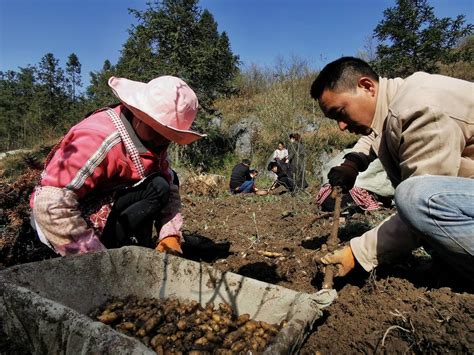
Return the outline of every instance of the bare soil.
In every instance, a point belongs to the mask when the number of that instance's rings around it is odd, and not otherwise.
[[[418,249],[405,259],[389,266],[382,266],[370,274],[358,268],[344,279],[336,279],[335,286],[338,292],[338,299],[324,311],[324,317],[318,321],[301,350],[301,354],[406,352],[410,353],[443,352],[474,353],[474,285],[456,277],[447,266],[428,254],[422,249]],[[311,259],[330,234],[332,219],[328,217],[317,220],[313,225],[302,232],[318,211],[314,203],[315,188],[307,193],[258,196],[220,194],[216,197],[197,196],[190,194],[183,196],[183,210],[185,218],[184,234],[187,242],[183,246],[184,257],[207,263],[223,271],[229,271],[295,290],[310,293],[316,292],[321,286],[322,276]],[[35,172],[27,172],[12,184],[0,181],[0,269],[17,264],[55,257],[53,253],[37,241],[29,224],[28,197],[39,174]],[[376,225],[394,210],[384,208],[375,212],[349,211],[340,225],[339,236],[344,243]]]

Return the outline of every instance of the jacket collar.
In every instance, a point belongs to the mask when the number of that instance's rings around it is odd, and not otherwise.
[[[371,128],[376,136],[380,135],[383,129],[384,124],[385,120],[388,115],[389,107],[393,100],[396,95],[399,88],[404,82],[404,80],[400,78],[390,79],[379,77],[378,89],[376,105],[376,109],[372,123]]]
[[[149,151],[148,150],[143,144],[137,135],[131,124],[129,120],[125,115],[123,109],[121,109],[120,114],[120,118],[125,127],[126,130],[129,136],[139,153],[140,154],[146,153]]]

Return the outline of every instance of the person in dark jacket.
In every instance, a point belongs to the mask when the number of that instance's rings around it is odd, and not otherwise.
[[[277,187],[282,186],[289,191],[292,192],[295,190],[295,185],[293,180],[287,174],[283,168],[277,163],[279,162],[271,161],[268,166],[268,170],[271,171],[277,175],[277,178],[268,191],[272,191],[276,189]]]
[[[291,142],[288,148],[288,157],[286,161],[289,165],[290,172],[289,176],[293,179],[296,189],[303,190],[309,186],[305,178],[305,148],[301,140],[301,136],[297,133],[291,133],[289,136]]]
[[[255,172],[250,170],[250,163],[251,163],[249,159],[243,159],[241,163],[235,165],[232,171],[230,179],[230,192],[234,194],[241,193],[249,193],[256,191],[254,180],[255,175],[256,176]]]

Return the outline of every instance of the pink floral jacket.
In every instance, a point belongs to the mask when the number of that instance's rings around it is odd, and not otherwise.
[[[123,105],[111,109],[103,109],[94,113],[73,127],[53,150],[48,158],[39,184],[33,193],[30,202],[32,210],[32,223],[42,241],[51,246],[61,255],[78,254],[105,249],[104,245],[100,242],[100,236],[109,212],[111,205],[106,203],[98,206],[95,211],[88,206],[83,206],[91,201],[106,201],[105,196],[111,196],[114,190],[136,184],[149,175],[158,172],[170,182],[170,199],[155,224],[159,231],[159,240],[171,235],[182,237],[180,230],[182,225],[181,206],[178,187],[172,184],[172,174],[166,149],[158,155],[148,151],[139,140],[129,122],[122,113]],[[83,213],[88,208],[91,214]]]

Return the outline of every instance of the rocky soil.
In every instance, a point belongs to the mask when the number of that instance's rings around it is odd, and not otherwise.
[[[473,285],[455,276],[447,266],[421,249],[417,249],[413,254],[393,265],[380,267],[370,274],[358,268],[345,278],[336,280],[337,300],[325,310],[323,318],[319,320],[301,350],[302,354],[405,352],[412,353],[440,352],[474,353],[474,304]],[[329,235],[332,221],[330,217],[322,218],[307,226],[318,212],[314,202],[315,189],[293,196],[287,194],[262,196],[248,195],[231,196],[226,193],[198,196],[183,188],[183,208],[185,219],[184,233],[187,242],[183,247],[184,257],[208,263],[223,271],[229,271],[299,291],[314,293],[320,288],[322,276],[311,259]],[[37,241],[29,224],[28,198],[38,176],[38,171],[25,172],[15,183],[0,182],[0,269],[17,264],[57,257]],[[344,243],[374,226],[393,211],[384,208],[374,212],[352,211],[344,215],[338,234]],[[4,345],[0,349],[0,354],[5,351]]]

